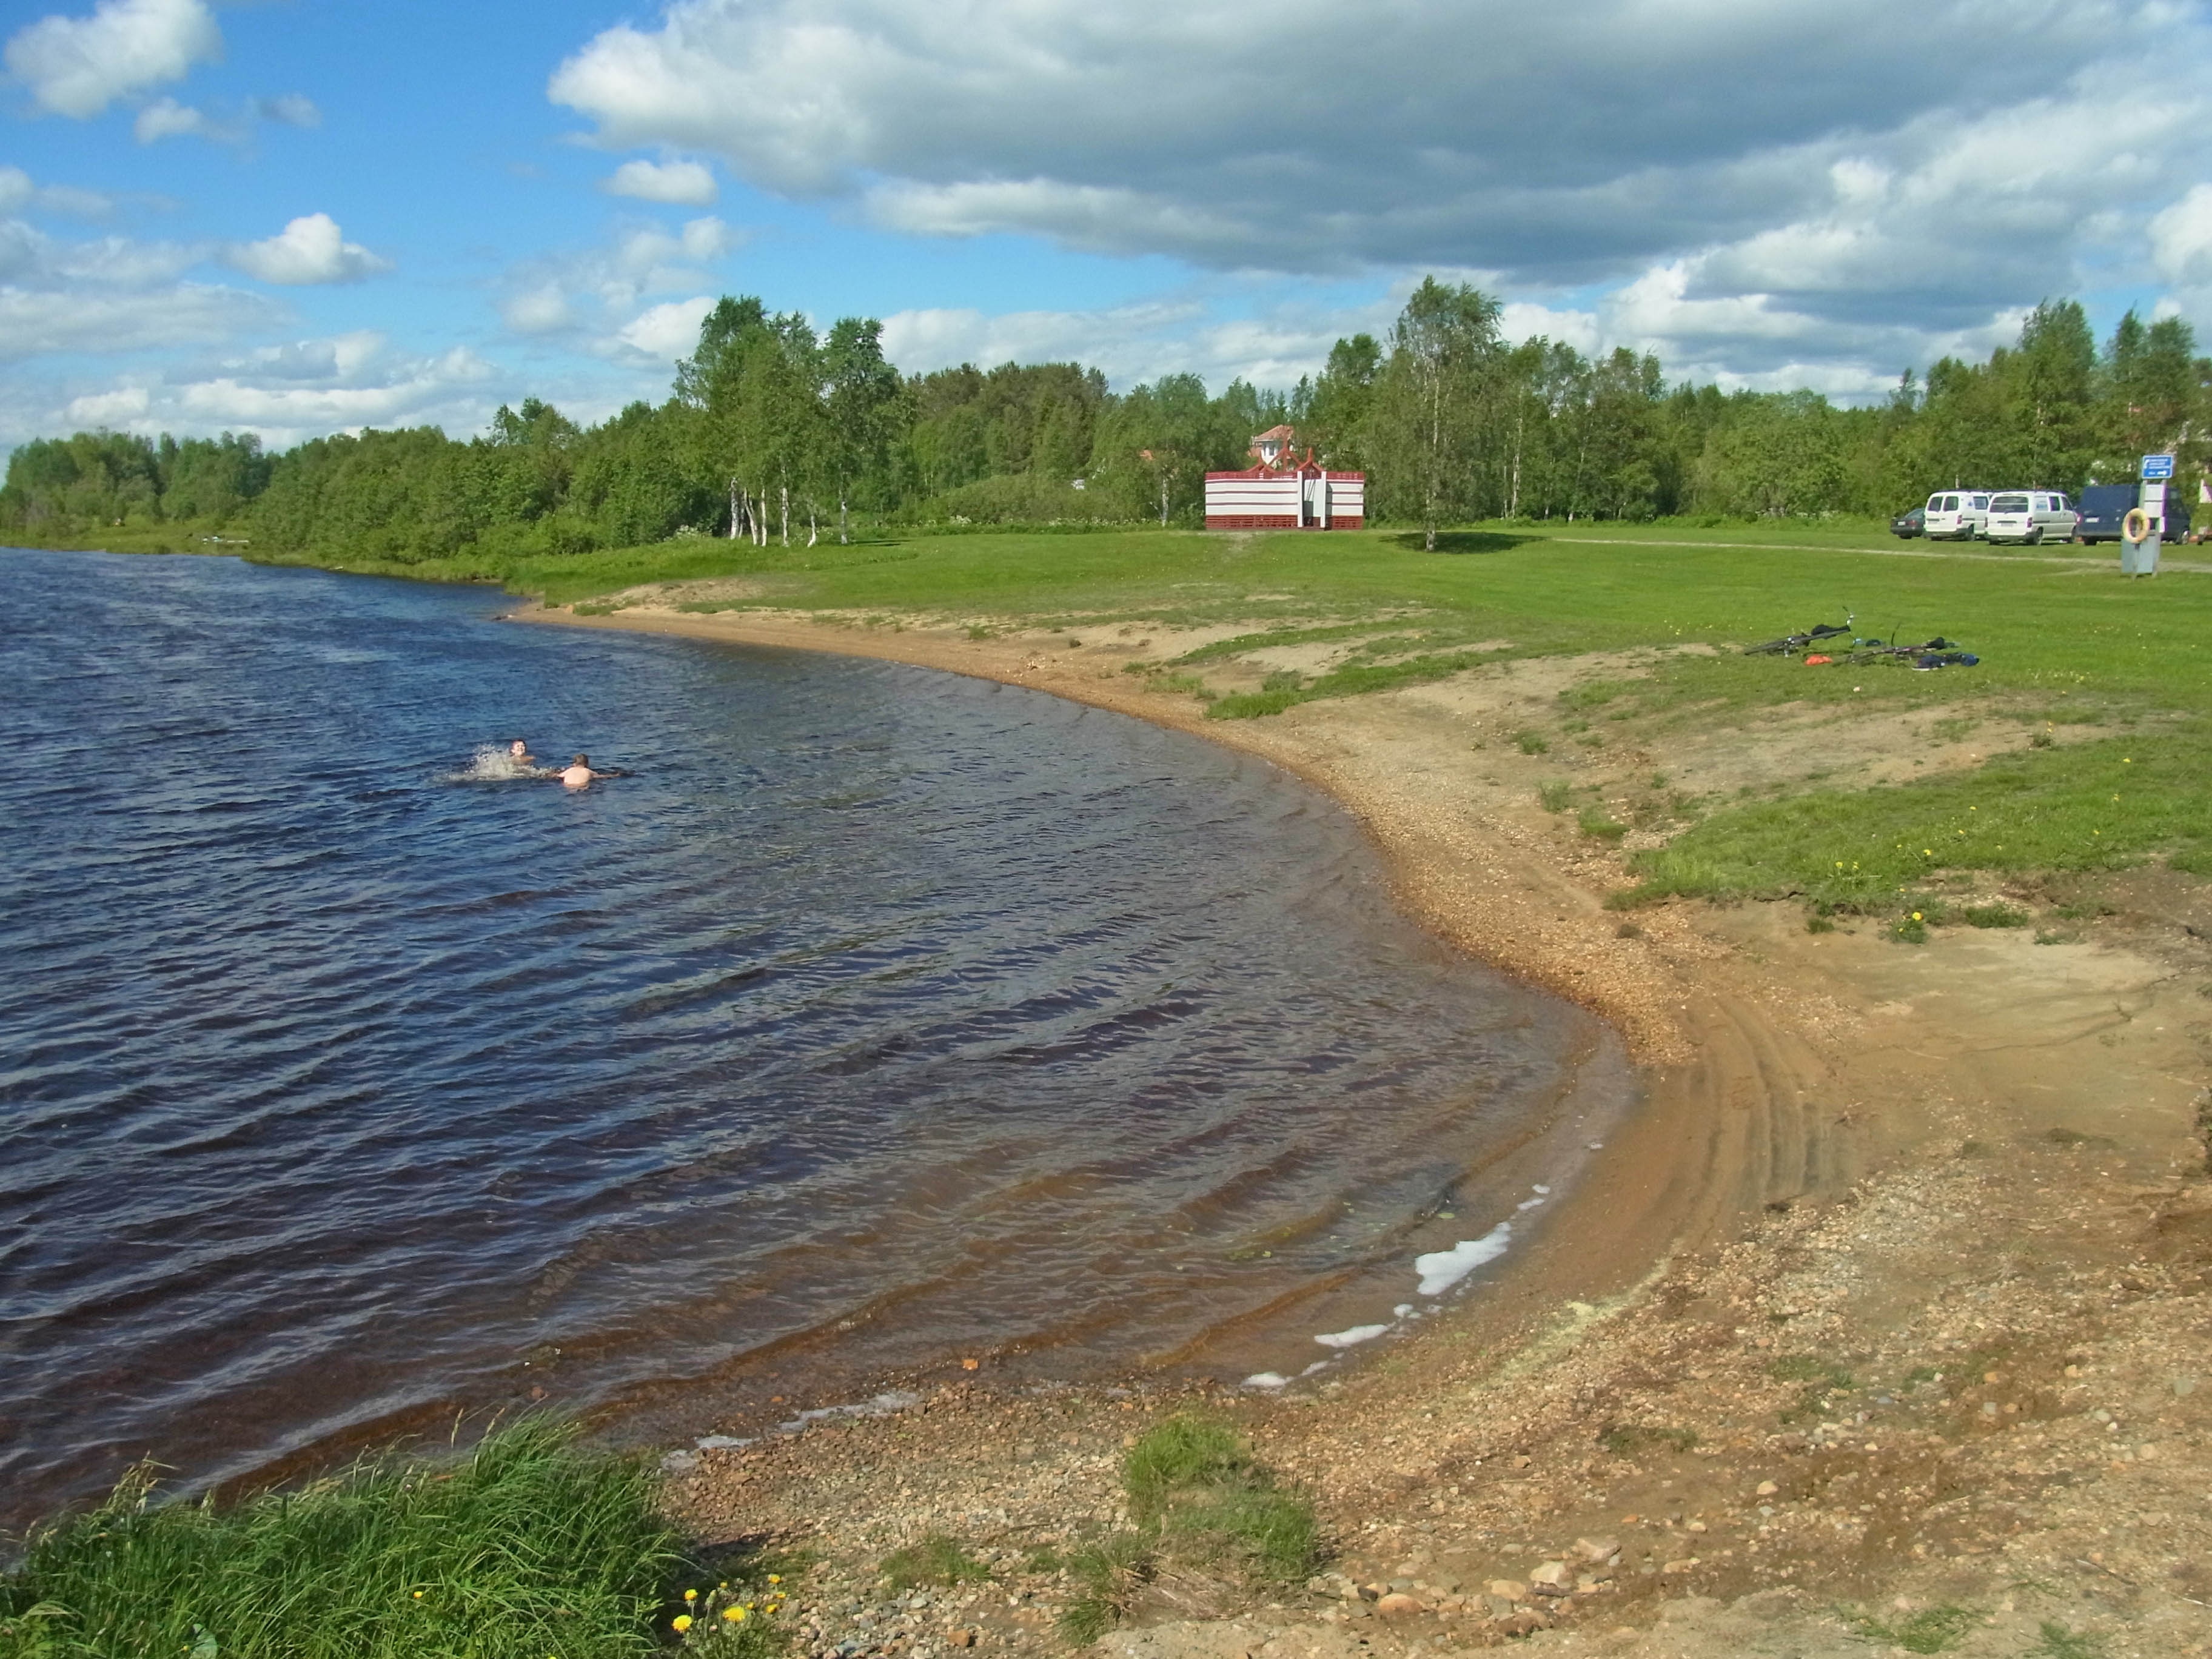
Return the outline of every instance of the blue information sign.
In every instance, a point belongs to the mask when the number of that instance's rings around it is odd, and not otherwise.
[[[2144,481],[2171,479],[2173,476],[2175,458],[2170,453],[2144,455],[2142,459],[2140,477]]]

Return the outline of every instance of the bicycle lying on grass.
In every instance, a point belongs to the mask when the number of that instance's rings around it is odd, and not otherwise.
[[[1845,623],[1838,625],[1820,624],[1809,629],[1742,648],[1744,655],[1778,655],[1809,653],[1804,659],[1808,665],[1893,664],[1923,670],[1978,665],[1979,657],[1960,648],[1958,642],[1938,635],[1918,643],[1899,643],[1876,638],[1850,637],[1848,647],[1832,656],[1817,650],[1822,644],[1851,635],[1855,619],[1848,611]]]

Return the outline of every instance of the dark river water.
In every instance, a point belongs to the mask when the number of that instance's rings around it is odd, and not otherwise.
[[[606,1410],[667,1440],[963,1371],[1017,1383],[1161,1368],[1262,1386],[1367,1352],[1473,1285],[1626,1097],[1619,1053],[1589,1018],[1453,956],[1395,915],[1375,859],[1341,811],[1279,770],[1192,738],[1022,690],[877,662],[500,623],[500,595],[213,561],[0,551],[0,693],[12,773],[0,836],[0,1530],[84,1498],[149,1452],[189,1485],[274,1469],[522,1400]],[[513,738],[633,772],[574,794],[547,781],[472,777],[476,751]]]

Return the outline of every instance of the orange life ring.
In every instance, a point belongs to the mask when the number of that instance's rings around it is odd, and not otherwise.
[[[2142,507],[2138,507],[2129,510],[2123,521],[2123,537],[2129,541],[2140,542],[2148,538],[2151,532],[2153,520]]]

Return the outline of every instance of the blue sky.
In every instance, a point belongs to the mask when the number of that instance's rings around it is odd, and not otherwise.
[[[2212,341],[2212,33],[2203,5],[2166,0],[1866,0],[1852,9],[1765,0],[1371,0],[1365,5],[1100,0],[684,0],[629,9],[562,0],[452,5],[103,0],[0,14],[0,445],[87,425],[179,433],[253,428],[276,445],[332,430],[433,422],[469,434],[501,403],[536,392],[588,419],[665,389],[714,295],[757,292],[774,307],[879,316],[902,368],[1075,356],[1123,385],[1179,369],[1287,386],[1353,329],[1381,330],[1424,271],[1477,282],[1506,299],[1510,331],[1659,351],[1670,375],[1865,397],[1946,351],[1981,356],[2046,295],[2078,295],[2104,326],[2128,306],[2185,315]]]

